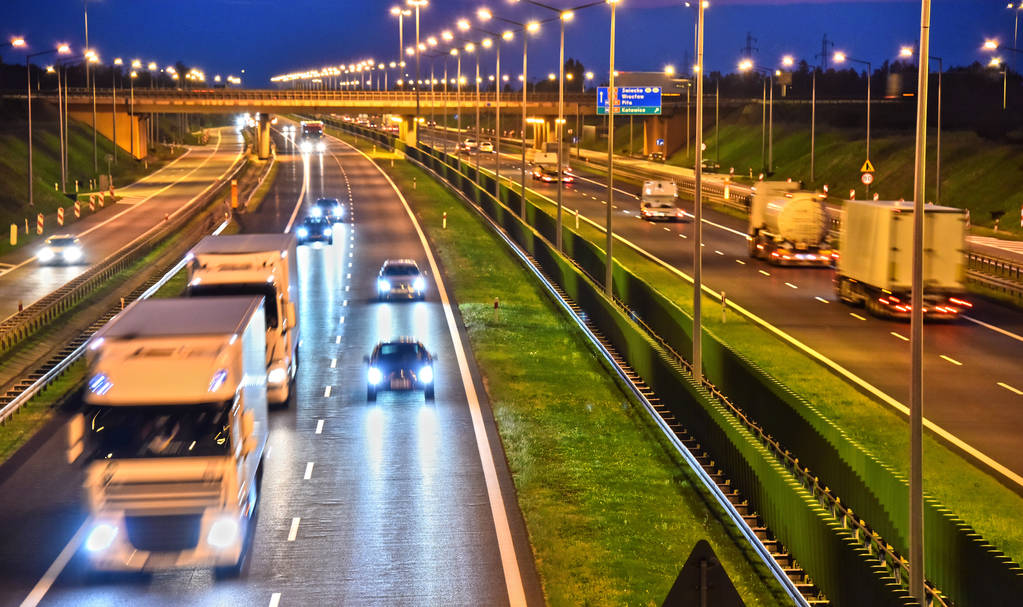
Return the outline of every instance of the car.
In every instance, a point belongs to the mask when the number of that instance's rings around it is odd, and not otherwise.
[[[378,274],[377,291],[380,300],[386,300],[394,298],[423,299],[426,288],[426,278],[414,260],[408,259],[392,259],[384,262]]]
[[[305,244],[311,242],[324,242],[328,244],[333,244],[333,237],[332,222],[324,217],[311,215],[306,217],[296,230],[296,236],[299,244]]]
[[[82,263],[84,259],[84,252],[78,238],[68,234],[59,234],[48,237],[37,253],[37,259],[44,264],[63,264],[72,265]]]
[[[554,183],[558,181],[558,172],[555,166],[541,164],[537,164],[532,168],[531,176],[534,181],[541,181],[545,183]],[[574,183],[575,178],[567,168],[562,173],[562,183]]]
[[[334,198],[318,198],[313,204],[310,209],[310,216],[321,216],[326,218],[333,223],[337,223],[343,221],[344,215],[344,207],[338,199]]]
[[[478,148],[480,153],[494,153],[495,151],[493,142],[489,141],[481,141]]]
[[[663,152],[653,152],[648,155],[648,159],[651,161],[660,162],[664,162],[665,158]]]
[[[435,396],[435,380],[434,364],[435,358],[421,342],[411,337],[402,337],[389,341],[381,342],[376,345],[371,354],[364,359],[367,365],[367,401],[375,401],[379,391],[404,391],[423,390],[426,401],[433,401]]]
[[[473,138],[466,138],[461,144],[461,148],[465,151],[469,151],[473,150],[477,148],[477,141]]]

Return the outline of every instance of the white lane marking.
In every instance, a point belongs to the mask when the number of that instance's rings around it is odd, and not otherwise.
[[[867,320],[865,317],[855,313],[850,312],[849,315],[857,319],[862,321],[866,321]]]
[[[84,538],[86,531],[89,527],[91,519],[87,519],[72,537],[66,545],[20,605],[20,607],[34,607],[39,604],[78,549]]]
[[[689,238],[684,234],[681,234],[680,232],[679,236],[684,239],[685,239]]]
[[[336,368],[337,364],[337,359],[335,358],[333,358],[331,359],[330,368]]]
[[[345,318],[346,317],[342,316],[340,318],[340,324],[343,324],[345,320]]]
[[[268,607],[279,607],[281,596],[281,592],[272,593]]]
[[[815,298],[814,299],[822,303],[826,304],[830,303],[828,300],[823,298],[819,296],[815,296]]]
[[[523,583],[517,560],[505,504],[506,499],[502,492],[481,411],[479,400],[468,364],[467,357],[457,330],[451,303],[443,281],[437,280],[436,287],[441,301],[469,407],[496,534],[509,601],[512,606],[525,605],[526,601]],[[421,241],[434,276],[442,276],[428,241],[416,217],[404,196],[387,174],[362,151],[349,145],[369,161],[386,180],[402,203]]]
[[[310,480],[313,470],[314,466],[314,462],[308,462],[306,466],[305,471],[303,476],[303,480]]]
[[[910,339],[897,332],[891,330],[890,335],[891,335],[902,340],[907,342],[911,340]]]
[[[719,250],[715,250],[715,253],[723,256],[724,254],[723,252]]]
[[[340,344],[341,342],[341,336],[339,335],[337,336],[336,337],[335,344]]]
[[[324,397],[326,398],[330,396],[332,387],[329,385],[325,387],[324,393]]]
[[[761,269],[762,270],[758,270],[759,273],[765,276],[770,276],[770,273],[766,271]]]
[[[300,522],[300,517],[293,517],[291,523],[290,529],[288,534],[287,541],[292,542],[296,539],[299,526]]]
[[[789,287],[793,289],[798,289],[798,286],[797,286],[790,282],[785,282],[784,284]]]
[[[746,261],[739,259],[734,260],[741,265],[746,265]]]
[[[342,306],[344,307],[348,306],[348,300],[343,300]],[[343,319],[343,317],[341,318]],[[341,321],[343,322],[343,320]]]
[[[351,273],[347,273],[346,278],[347,279],[351,279]]]
[[[963,363],[954,359],[943,354],[939,357],[957,366],[961,366],[964,364]]]
[[[669,232],[671,231],[670,228],[665,226],[665,227],[662,228],[666,231],[670,231]]]
[[[1023,395],[1023,391],[1020,390],[1012,386],[1002,382],[997,382],[997,385],[1018,395]]]
[[[346,285],[345,287],[345,291],[347,292],[350,291],[350,285]]]
[[[961,317],[980,326],[1016,340],[1023,342],[1023,337],[1015,333],[1008,331],[966,315],[961,315]]]
[[[322,432],[324,425],[325,420],[321,419],[320,418],[317,422],[315,430],[315,434],[322,434]]]

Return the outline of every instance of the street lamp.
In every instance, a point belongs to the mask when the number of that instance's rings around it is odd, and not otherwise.
[[[937,85],[937,97],[936,118],[937,124],[936,147],[936,177],[935,204],[940,205],[941,179],[941,143],[942,121],[942,84],[943,64],[942,57],[930,56],[929,59],[937,62],[939,67]],[[899,56],[905,58],[912,58],[916,52],[913,46],[901,46]]]
[[[416,47],[415,46],[416,72],[416,114],[415,143],[418,148],[419,142],[420,99],[420,82],[421,78],[420,63],[420,53],[424,49],[420,42],[420,8],[428,5],[428,0],[406,0],[406,5],[414,7],[415,11]]]
[[[1015,3],[1015,6],[1012,2],[1007,4],[1007,9],[1013,10],[1014,16],[1014,24],[1013,45],[1015,48],[1018,44],[1018,29],[1020,11],[1023,10],[1023,1]]]
[[[872,71],[870,62],[853,58],[848,56],[843,51],[836,51],[833,57],[834,63],[842,63],[848,60],[857,63],[867,65],[867,98],[866,121],[867,134],[866,135],[866,159],[869,163],[870,155],[870,137],[871,95],[871,81]],[[869,184],[866,188],[869,193]]]
[[[1007,77],[1008,67],[1003,65],[1003,60],[999,57],[993,57],[989,63],[989,67],[1003,67],[1001,72],[1003,76],[1003,110],[1006,110],[1007,94]],[[993,51],[1001,49],[1007,50],[1011,52],[1020,54],[1023,50],[1014,47],[1001,47],[997,40],[993,39],[986,39],[983,45],[983,49],[987,51]]]
[[[766,174],[770,175],[773,171],[773,79],[775,72],[766,68],[754,65],[753,60],[748,58],[740,61],[737,68],[742,72],[755,71],[768,77],[763,81],[762,128],[762,168]],[[766,163],[764,156],[766,143],[767,151]],[[770,98],[768,98],[768,89],[770,89]]]
[[[399,49],[398,58],[399,78],[402,77],[401,70],[405,65],[403,58],[404,41],[403,38],[403,21],[404,17],[412,15],[412,11],[408,9],[403,9],[398,6],[393,6],[390,10],[390,15],[398,17]]]
[[[28,121],[28,202],[29,206],[34,206],[33,144],[32,121],[31,71],[30,60],[34,57],[38,57],[53,54],[68,54],[71,52],[68,44],[60,44],[55,48],[26,55],[26,61]],[[10,45],[15,46],[13,40]],[[20,46],[24,46],[23,40]]]
[[[696,72],[697,78],[696,107],[696,130],[694,190],[693,270],[693,322],[692,351],[693,377],[698,382],[702,381],[702,210],[702,154],[703,122],[704,26],[704,14],[709,2],[700,0],[697,10],[697,54]]]
[[[612,217],[614,186],[614,121],[615,111],[613,99],[616,95],[615,82],[615,74],[616,9],[620,0],[606,0],[610,7],[609,65],[608,114],[608,197],[606,209],[605,228],[606,235],[605,246],[605,268],[604,287],[605,293],[610,299],[613,295],[612,283],[613,277],[613,244]]]

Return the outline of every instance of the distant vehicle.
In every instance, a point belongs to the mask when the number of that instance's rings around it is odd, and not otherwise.
[[[39,250],[36,256],[39,262],[43,264],[65,264],[72,265],[84,262],[84,252],[78,238],[72,235],[64,234],[49,236]]]
[[[651,161],[660,162],[664,162],[665,158],[663,152],[653,152],[648,155],[648,159]]]
[[[365,358],[367,365],[367,400],[375,401],[379,391],[402,391],[423,390],[425,399],[430,402],[435,398],[434,376],[434,356],[430,354],[422,343],[410,337],[404,337],[396,340],[378,343],[371,355]]]
[[[464,151],[469,151],[473,150],[477,148],[477,141],[473,138],[465,138],[462,143],[461,146]]]
[[[479,151],[482,153],[495,153],[494,143],[490,141],[482,141],[479,145]]]
[[[321,153],[326,151],[326,144],[323,138],[323,125],[322,121],[303,121],[300,123],[301,129],[301,139],[300,148],[303,153],[311,153],[314,151]]]
[[[650,221],[657,220],[680,221],[684,220],[685,215],[683,210],[677,206],[678,191],[677,186],[673,181],[667,180],[656,181],[652,180],[646,180],[643,185],[640,197],[640,212],[642,218]]]
[[[846,304],[864,305],[874,316],[908,318],[911,313],[911,303],[914,210],[912,202],[851,201],[843,203],[839,243],[839,254],[834,284],[837,296]],[[965,263],[966,216],[963,209],[926,205],[924,215],[926,241],[923,263],[923,315],[929,319],[955,319],[973,304],[964,299],[963,275]]]
[[[320,242],[328,244],[333,244],[333,223],[327,217],[310,215],[306,217],[296,230],[296,235],[299,245],[306,244],[312,242]]]
[[[268,384],[268,399],[273,404],[288,404],[294,392],[294,381],[297,372],[299,335],[297,311],[299,295],[295,236],[291,234],[264,234],[212,235],[202,239],[187,255],[188,283],[185,291],[189,297],[217,297],[243,295],[257,295],[265,297],[266,339],[265,368]]]
[[[320,216],[324,217],[333,223],[337,223],[342,221],[344,217],[344,207],[338,199],[334,198],[318,198],[310,209],[310,215],[315,216]]]
[[[254,530],[252,519],[259,496],[264,452],[268,436],[264,327],[264,297],[142,299],[119,314],[91,338],[87,351],[87,379],[82,398],[85,407],[68,423],[68,461],[85,458],[84,498],[89,521],[83,545],[90,567],[103,571],[132,571],[214,567],[220,576],[238,576]]]
[[[748,228],[750,255],[777,265],[818,266],[823,267],[832,265],[834,257],[829,239],[830,229],[830,217],[824,200],[814,192],[799,191],[798,184],[788,182],[759,182],[753,189]]]
[[[547,183],[554,183],[558,181],[558,158],[556,153],[550,152],[537,152],[533,158],[533,167],[531,171],[531,175],[534,181],[541,181]],[[562,183],[573,183],[575,178],[569,167],[564,166],[562,173]]]
[[[378,298],[385,300],[394,298],[423,299],[427,285],[426,279],[415,261],[410,259],[395,259],[385,261],[379,272],[377,283]]]

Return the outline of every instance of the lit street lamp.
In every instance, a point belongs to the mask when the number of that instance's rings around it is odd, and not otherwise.
[[[941,57],[930,56],[929,60],[938,62],[937,97],[936,120],[937,124],[936,147],[936,177],[935,204],[940,205],[941,181],[941,143],[942,121],[942,85],[943,63]],[[912,46],[903,46],[900,50],[899,57],[910,58],[914,56],[915,50]]]
[[[395,6],[390,9],[390,14],[398,17],[399,43],[399,50],[397,66],[399,70],[399,78],[395,80],[403,78],[402,69],[405,65],[403,58],[404,43],[403,36],[403,20],[405,16],[409,16],[413,13],[408,9],[403,9],[398,6]]]
[[[752,60],[748,58],[740,61],[738,65],[739,72],[755,71],[768,77],[763,82],[762,125],[762,170],[768,175],[773,172],[773,79],[775,72],[766,68],[755,66]],[[765,142],[767,149],[767,154],[765,163]],[[768,89],[770,89],[770,98],[768,98]]]
[[[70,54],[70,47],[66,44],[60,44],[55,48],[26,55],[26,60],[28,123],[28,202],[29,206],[34,206],[33,144],[32,121],[31,71],[31,67],[30,62],[31,58],[43,56],[51,54]],[[25,44],[22,40],[22,46]]]
[[[612,282],[613,276],[613,260],[612,247],[613,243],[612,222],[613,197],[614,191],[613,181],[614,173],[614,118],[615,114],[614,99],[616,95],[615,84],[615,56],[616,12],[617,5],[620,0],[607,0],[611,10],[610,15],[609,73],[608,104],[608,196],[606,208],[605,230],[606,234],[605,249],[605,293],[609,298],[613,296]],[[699,192],[699,173],[697,173],[697,192]]]
[[[697,10],[697,54],[696,72],[697,76],[696,109],[696,134],[694,180],[694,217],[693,240],[693,278],[694,282],[693,305],[692,362],[694,379],[698,382],[702,381],[702,224],[702,156],[703,120],[704,28],[704,13],[709,3],[705,0],[700,0]]]
[[[416,65],[416,85],[415,89],[416,93],[415,142],[418,148],[419,142],[420,100],[421,79],[420,62],[420,55],[423,48],[420,42],[420,8],[428,5],[428,0],[405,0],[408,6],[414,7],[415,11],[415,19],[416,41],[415,53]]]
[[[871,124],[870,120],[871,112],[871,81],[872,71],[870,62],[857,59],[847,56],[843,51],[836,51],[833,56],[834,63],[841,63],[848,61],[866,65],[867,67],[867,90],[866,127],[867,131],[866,138],[866,159],[869,163],[870,155],[870,142]],[[868,192],[869,192],[869,185],[865,185]]]
[[[1003,65],[1003,60],[999,57],[993,57],[989,63],[989,67],[1002,67],[1001,72],[1003,76],[1003,112],[1006,108],[1007,96],[1007,77],[1008,67]],[[987,51],[1004,50],[1019,54],[1023,51],[1015,47],[1001,47],[996,39],[986,39],[982,48]]]

